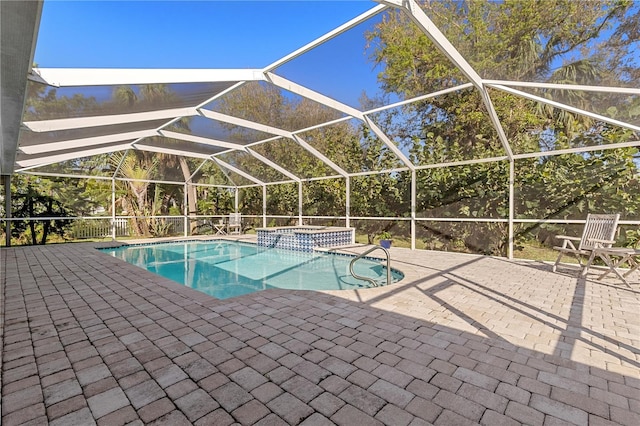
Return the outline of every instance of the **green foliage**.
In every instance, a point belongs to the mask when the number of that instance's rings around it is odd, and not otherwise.
[[[640,76],[638,62],[634,61],[640,17],[638,5],[628,1],[583,2],[526,0],[495,2],[445,0],[420,3],[424,10],[481,76],[486,78],[616,86],[633,84]],[[517,161],[516,166],[516,217],[547,218],[585,217],[588,211],[614,211],[630,217],[639,217],[637,148],[630,148]],[[412,162],[420,165],[501,156],[505,153],[478,91],[470,88],[402,106],[378,115],[377,119],[384,131],[406,149]],[[368,37],[371,60],[383,66],[378,78],[385,91],[410,98],[468,82],[466,78],[432,42],[401,12],[389,12]],[[638,134],[491,88],[490,96],[510,146],[515,154],[575,147],[590,147],[637,139]],[[497,161],[465,166],[426,169],[418,172],[416,210],[421,217],[467,218],[506,218],[508,214],[508,163]],[[500,254],[506,254],[507,228],[503,222],[475,225],[462,222],[421,222],[418,230],[428,247]],[[615,105],[608,113],[637,119],[639,100],[635,97],[619,100],[610,94],[535,90],[536,94],[589,110],[597,110],[608,103]],[[516,233],[520,240],[535,235],[536,227],[521,226]],[[392,187],[406,193],[407,185],[399,178]]]
[[[640,229],[634,229],[630,230],[626,230],[624,238],[626,243],[625,245],[629,247],[640,248]]]
[[[40,220],[12,221],[11,230],[12,237],[20,244],[46,244],[50,235],[57,235],[63,237],[73,221],[61,218],[70,217],[71,211],[59,200],[62,194],[57,191],[64,188],[42,179],[29,176],[18,176],[12,183],[12,216],[16,218],[44,218]],[[49,219],[58,216],[62,219]]]
[[[163,219],[153,219],[150,224],[150,232],[152,236],[157,237],[164,237],[170,235],[171,224],[167,222]]]
[[[379,239],[382,240],[389,240],[392,238],[392,234],[388,231],[382,231],[379,235]]]

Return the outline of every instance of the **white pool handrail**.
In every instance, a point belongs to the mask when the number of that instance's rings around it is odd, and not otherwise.
[[[374,246],[357,256],[351,261],[349,266],[349,270],[351,274],[354,278],[367,281],[371,283],[374,287],[378,287],[379,283],[375,279],[363,276],[356,274],[353,268],[356,261],[362,258],[366,255],[376,250],[380,249],[385,253],[386,259],[387,280],[386,285],[389,285],[391,282],[390,254],[388,250],[383,247],[379,246]]]

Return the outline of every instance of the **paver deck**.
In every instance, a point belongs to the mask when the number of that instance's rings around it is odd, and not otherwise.
[[[196,425],[260,424],[347,425],[577,424],[581,425],[640,424],[640,289],[635,276],[630,289],[613,281],[596,282],[595,274],[581,279],[575,269],[553,274],[548,264],[459,254],[391,249],[395,265],[406,273],[404,281],[388,287],[346,292],[267,291],[220,301],[94,250],[95,243],[1,249],[2,263],[2,424],[101,425],[137,424]]]

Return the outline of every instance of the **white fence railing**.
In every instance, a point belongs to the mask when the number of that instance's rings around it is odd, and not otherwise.
[[[115,233],[116,237],[124,237],[136,235],[130,223],[130,218],[116,218],[115,220],[104,218],[105,219],[80,220],[75,222],[72,226],[72,237],[77,239],[98,238],[103,238],[112,236],[112,222],[115,229]],[[164,217],[154,217],[155,223],[161,226],[163,234],[171,235],[184,234],[184,217]]]
[[[87,220],[83,219],[74,222],[71,229],[71,234],[72,238],[80,239],[95,238],[104,238],[112,235],[112,219],[107,219]],[[116,219],[113,222],[116,232],[116,237],[122,237],[129,236],[130,234],[128,219]]]

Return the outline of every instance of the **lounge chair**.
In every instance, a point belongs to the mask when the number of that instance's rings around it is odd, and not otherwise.
[[[241,213],[230,213],[229,215],[228,226],[228,233],[231,234],[241,234],[242,232],[241,217]]]
[[[569,254],[576,257],[581,267],[583,267],[582,258],[591,256],[593,249],[597,248],[610,247],[615,243],[615,235],[620,214],[588,214],[581,238],[562,235],[557,235],[556,238],[563,240],[562,245],[553,247],[556,250],[560,252],[556,261],[552,269],[555,272],[560,261],[565,254]],[[577,248],[574,242],[578,242]]]

